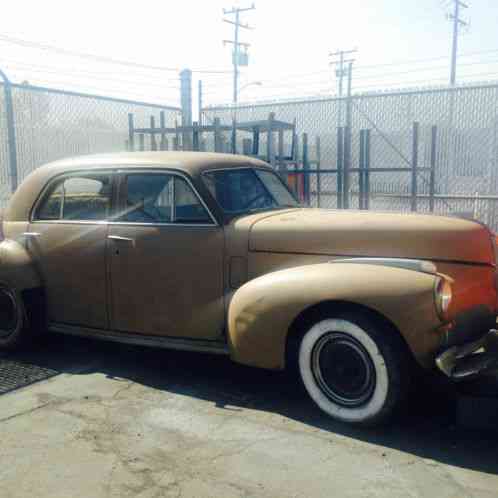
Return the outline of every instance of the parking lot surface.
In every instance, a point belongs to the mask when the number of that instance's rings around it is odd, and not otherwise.
[[[464,428],[455,423],[453,402],[437,393],[422,395],[389,427],[373,430],[355,429],[333,422],[319,412],[286,374],[250,369],[220,357],[132,347],[54,336],[40,348],[20,354],[0,356],[0,459],[0,489],[2,498],[31,496],[42,497],[219,497],[394,497],[498,497],[498,436],[487,431]]]

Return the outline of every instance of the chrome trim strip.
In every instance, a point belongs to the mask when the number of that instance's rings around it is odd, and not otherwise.
[[[229,355],[229,350],[227,344],[223,342],[215,341],[189,339],[159,336],[142,335],[124,332],[101,330],[56,323],[50,323],[48,327],[49,331],[51,332],[82,337],[87,337],[95,339],[134,345],[147,346],[186,351],[199,352],[224,355]]]
[[[123,242],[129,242],[131,243],[135,241],[133,238],[119,236],[113,235],[108,235],[107,238],[111,240]]]
[[[413,259],[372,257],[366,258],[359,257],[357,258],[335,259],[328,262],[332,264],[336,263],[357,264],[362,264],[380,266],[385,266],[410,270],[435,275],[437,272],[437,268],[435,264],[430,261],[425,261]]]

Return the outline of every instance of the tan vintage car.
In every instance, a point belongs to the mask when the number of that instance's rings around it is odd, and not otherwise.
[[[302,208],[279,176],[265,163],[248,157],[201,153],[152,152],[97,155],[63,160],[40,167],[23,181],[5,211],[3,225],[5,239],[0,245],[0,349],[15,349],[44,330],[123,342],[229,355],[235,362],[267,369],[295,368],[312,400],[331,417],[351,423],[373,424],[386,420],[407,393],[412,370],[417,365],[429,370],[437,367],[454,379],[476,376],[496,366],[491,352],[475,352],[495,341],[497,286],[494,237],[484,225],[467,220],[421,215]]]

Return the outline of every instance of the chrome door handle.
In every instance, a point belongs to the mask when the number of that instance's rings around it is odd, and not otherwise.
[[[134,239],[126,237],[111,235],[110,236],[109,234],[108,239],[119,242],[125,242],[134,243]]]
[[[26,237],[39,237],[41,234],[37,232],[24,232],[22,235]]]

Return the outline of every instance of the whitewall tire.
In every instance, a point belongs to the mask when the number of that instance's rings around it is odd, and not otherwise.
[[[345,316],[325,318],[317,321],[304,331],[297,352],[298,368],[302,382],[308,394],[318,407],[333,418],[347,423],[373,425],[384,421],[392,412],[399,403],[407,388],[405,371],[408,362],[400,340],[395,331],[381,327],[375,320],[346,314]]]

